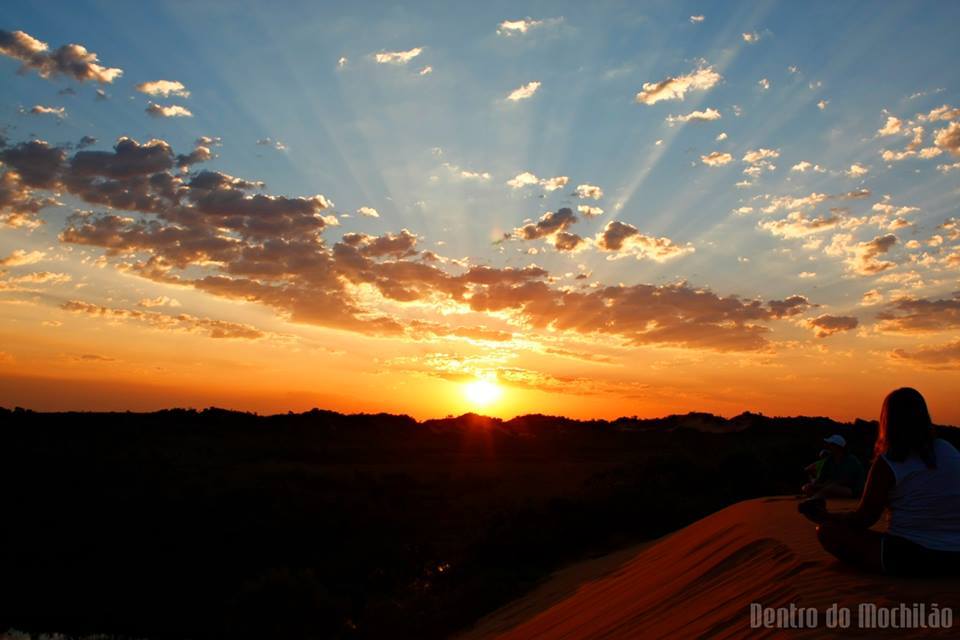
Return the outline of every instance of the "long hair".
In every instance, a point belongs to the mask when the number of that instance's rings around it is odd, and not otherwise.
[[[914,388],[904,387],[890,392],[883,401],[875,450],[875,456],[884,455],[891,460],[901,462],[907,459],[912,453],[916,453],[929,468],[935,468],[936,462],[933,449],[934,431],[926,403],[922,395]]]

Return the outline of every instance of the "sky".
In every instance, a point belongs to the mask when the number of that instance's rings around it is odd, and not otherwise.
[[[473,411],[503,417],[531,413],[606,418],[701,411],[876,418],[884,394],[903,385],[925,393],[935,421],[960,423],[955,396],[960,380],[960,79],[957,75],[959,3],[847,2],[541,2],[421,3],[10,2],[4,3],[0,37],[0,405],[39,409],[144,410],[173,406],[219,406],[266,413],[311,409],[406,413],[422,418]]]

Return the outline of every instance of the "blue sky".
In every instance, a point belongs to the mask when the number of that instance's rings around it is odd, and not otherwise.
[[[802,296],[807,307],[772,324],[774,342],[876,354],[887,367],[898,348],[897,365],[953,371],[960,357],[950,355],[960,321],[937,319],[932,335],[877,326],[876,312],[902,298],[955,303],[957,242],[942,225],[957,213],[958,159],[947,134],[958,116],[930,111],[960,102],[955,66],[960,5],[955,3],[699,2],[495,3],[65,3],[6,2],[1,29],[28,33],[53,48],[78,42],[123,76],[104,84],[18,72],[19,61],[0,56],[0,112],[9,145],[36,138],[61,146],[93,135],[96,150],[109,150],[119,137],[164,140],[178,153],[187,154],[202,135],[222,139],[201,168],[265,183],[267,193],[328,198],[340,225],[323,230],[328,245],[349,232],[374,237],[406,229],[417,237],[417,250],[438,253],[452,273],[468,266],[543,267],[557,289],[574,286],[575,273],[596,286],[679,283],[764,302]],[[62,205],[42,209],[40,227],[0,230],[0,257],[19,250],[53,250],[72,210],[96,209],[73,193],[62,193]],[[523,225],[568,206],[580,220],[561,230],[577,235],[576,251],[559,250],[553,233],[523,240]],[[701,72],[714,78],[675,96],[645,103],[637,97],[647,85],[693,77]],[[490,321],[535,341],[538,321],[526,306]],[[146,95],[136,85],[162,79],[183,83],[190,97]],[[527,172],[542,180],[566,176],[563,187],[511,186],[508,182]],[[128,283],[87,287],[87,299],[103,305]],[[149,117],[148,104],[182,105],[190,117]],[[655,349],[702,348],[700,340],[642,340]],[[616,220],[631,240],[621,247],[601,238]],[[406,63],[378,63],[375,54],[419,50]],[[80,274],[72,256],[61,265],[75,283],[105,275]],[[506,96],[529,83],[540,83],[530,97],[512,102]],[[62,116],[29,114],[34,105],[66,109]],[[370,308],[389,315],[392,301],[365,299]],[[600,197],[576,196],[577,185],[599,186]],[[197,316],[214,313],[194,297]],[[96,244],[86,243],[82,254],[95,260]],[[577,207],[599,207],[604,212],[588,217]],[[358,215],[360,207],[374,208],[380,217]],[[195,275],[205,268],[201,260],[185,271]],[[678,121],[699,111],[702,121]],[[143,281],[144,295],[160,294]],[[923,129],[913,149],[911,131]]]

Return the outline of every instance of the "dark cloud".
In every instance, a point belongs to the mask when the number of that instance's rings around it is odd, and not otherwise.
[[[823,314],[815,318],[808,319],[803,323],[814,332],[817,338],[825,338],[841,332],[849,331],[855,329],[859,323],[857,317],[847,316],[836,316],[827,314]]]
[[[22,31],[10,31],[0,30],[0,54],[16,59],[22,63],[21,71],[32,69],[45,78],[66,75],[80,82],[91,81],[102,83],[111,83],[123,73],[121,69],[105,67],[99,64],[98,56],[80,44],[66,44],[51,52],[47,44]]]
[[[792,295],[783,300],[770,300],[767,304],[774,318],[782,318],[789,317],[801,314],[813,306],[806,297],[799,295]]]
[[[934,299],[903,297],[890,302],[884,310],[877,314],[878,329],[885,332],[906,333],[929,333],[955,330],[960,328],[960,293],[955,293],[952,298]]]
[[[893,358],[907,363],[915,364],[936,369],[960,369],[960,339],[945,344],[933,346],[924,346],[912,351],[897,349],[892,352]]]
[[[79,151],[68,157],[64,151],[38,141],[4,149],[5,179],[18,192],[32,198],[31,186],[21,181],[21,171],[33,185],[69,193],[84,202],[114,209],[103,213],[70,215],[60,235],[62,242],[100,248],[119,269],[160,282],[190,287],[218,296],[254,302],[271,307],[288,320],[377,335],[417,337],[443,335],[498,342],[508,339],[504,332],[476,326],[447,329],[383,313],[369,292],[401,303],[458,304],[477,312],[505,312],[518,327],[618,336],[630,345],[651,344],[730,351],[766,349],[770,322],[809,303],[797,296],[770,303],[720,295],[684,284],[615,286],[573,292],[553,285],[547,270],[533,265],[501,268],[449,260],[418,248],[419,237],[406,229],[382,234],[345,233],[339,241],[329,242],[324,236],[337,221],[326,213],[331,204],[324,196],[286,196],[263,193],[264,184],[214,171],[182,172],[184,156],[176,154],[165,141],[153,140],[143,144],[124,137],[109,151]],[[71,303],[68,309],[89,315],[224,336],[253,337],[252,330],[221,325],[212,320],[133,309],[112,309],[86,303]],[[575,219],[571,210],[561,210],[540,219],[525,235],[551,238],[565,251],[587,242],[567,230]],[[640,240],[628,225],[620,239],[611,231],[603,240],[607,245],[651,252],[677,250],[667,239]],[[357,284],[365,286],[363,297],[358,296]]]
[[[249,325],[183,314],[167,314],[136,309],[112,308],[81,301],[73,300],[61,304],[60,308],[68,312],[103,318],[107,320],[134,322],[157,329],[179,331],[204,334],[211,338],[254,339],[263,338],[266,334],[262,331]]]

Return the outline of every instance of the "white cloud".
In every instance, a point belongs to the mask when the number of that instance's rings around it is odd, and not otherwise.
[[[542,84],[538,81],[532,81],[514,90],[508,95],[506,99],[512,101],[518,101],[528,99],[534,95]]]
[[[713,108],[708,108],[705,110],[696,110],[688,114],[682,115],[667,115],[666,122],[671,126],[677,123],[714,121],[720,119],[721,115],[719,111]]]
[[[889,115],[884,126],[877,131],[877,136],[891,136],[902,132],[903,121],[896,117]]]
[[[379,218],[380,216],[379,212],[374,208],[366,206],[362,206],[357,209],[357,213],[362,216],[373,218]]]
[[[848,177],[855,178],[859,178],[864,176],[869,173],[869,168],[859,163],[854,163],[844,172]]]
[[[578,213],[588,218],[596,217],[601,215],[605,212],[602,208],[594,206],[588,205],[578,205],[577,208]]]
[[[743,32],[742,35],[742,40],[750,44],[757,43],[760,39],[760,35],[756,32]]]
[[[178,81],[164,80],[155,80],[157,81],[144,82],[136,85],[136,90],[147,95],[167,97],[173,95],[185,98],[189,97],[190,93],[182,83]]]
[[[727,133],[726,132],[722,132],[716,136],[715,141],[719,142],[727,139],[728,137]]]
[[[551,192],[563,187],[569,182],[568,176],[559,176],[541,179],[531,172],[522,172],[506,182],[507,185],[514,189],[519,189],[527,186],[538,185],[542,187],[545,191]]]
[[[192,117],[193,115],[189,109],[179,105],[159,105],[151,102],[146,109],[146,113],[153,117],[161,118],[182,117]]]
[[[722,79],[721,75],[708,66],[699,68],[690,74],[667,78],[657,83],[644,83],[642,87],[643,90],[636,95],[636,102],[651,105],[664,100],[683,100],[687,92],[694,90],[706,90],[712,88]]]
[[[601,188],[597,186],[588,184],[580,184],[575,189],[574,193],[578,198],[585,199],[589,198],[597,200],[603,198],[603,192]]]
[[[829,100],[823,99],[821,99],[817,104],[817,106],[821,111],[825,109],[829,103]]]
[[[37,104],[32,107],[29,112],[34,115],[52,115],[61,119],[66,117],[66,111],[65,107],[51,107]]]
[[[778,150],[761,148],[754,150],[750,150],[743,156],[742,160],[747,163],[752,164],[756,164],[762,161],[772,159],[778,158],[780,154]]]
[[[807,161],[802,161],[791,167],[791,172],[795,172],[804,173],[808,171],[811,171],[819,173],[823,173],[827,170],[818,164],[814,164]]]
[[[348,59],[346,56],[342,56],[337,60],[337,65],[338,69],[342,69],[346,67],[348,63]]]
[[[722,166],[728,164],[733,161],[733,156],[729,153],[717,151],[701,156],[701,162],[709,166]]]
[[[512,21],[506,20],[498,24],[497,35],[508,36],[527,33],[530,29],[544,25],[544,20],[534,20],[530,18]]]
[[[771,86],[770,82],[767,78],[763,78],[758,81],[758,85],[764,90],[769,90],[770,86]]]
[[[378,64],[406,64],[421,54],[424,49],[421,47],[416,47],[406,51],[380,52],[375,54],[375,59]]]
[[[432,66],[427,66],[423,67],[418,73],[419,75],[424,76],[430,74],[433,70]]]

